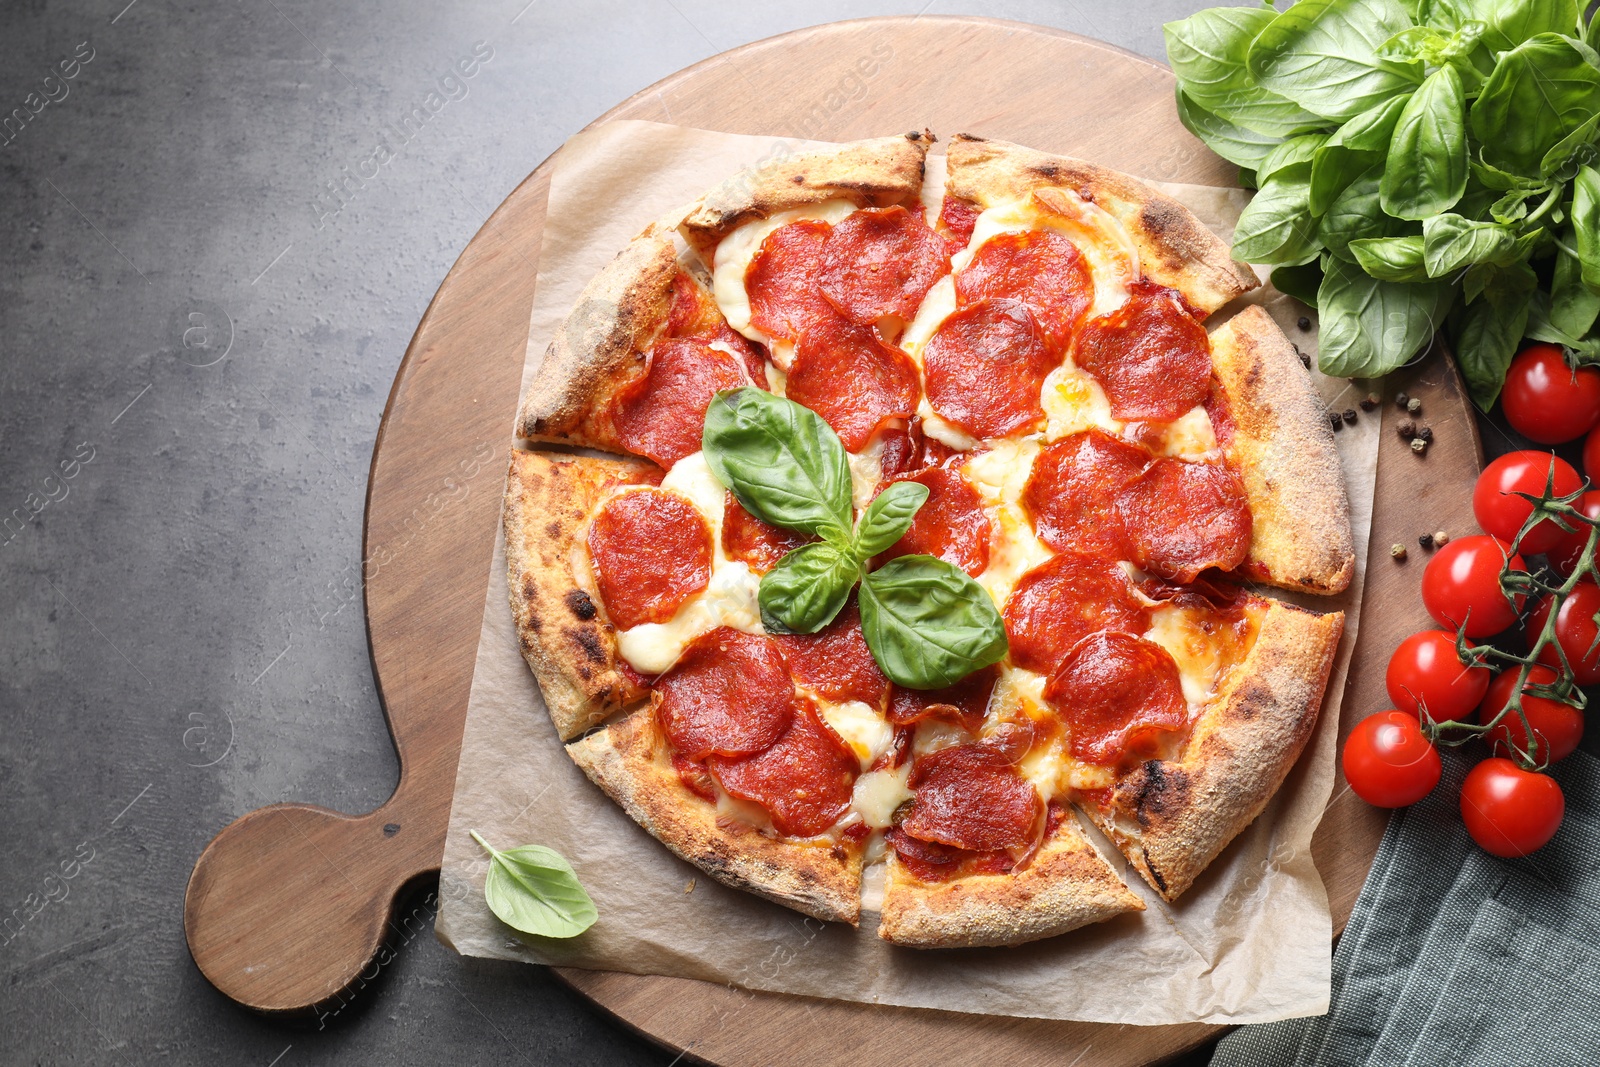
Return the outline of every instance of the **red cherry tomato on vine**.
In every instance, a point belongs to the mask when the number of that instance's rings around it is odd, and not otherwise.
[[[1600,425],[1591,430],[1585,440],[1582,459],[1584,470],[1591,482],[1600,484]]]
[[[1558,784],[1546,774],[1524,770],[1511,760],[1491,756],[1472,768],[1463,783],[1460,800],[1462,818],[1470,834],[1480,847],[1494,855],[1507,858],[1525,856],[1543,846],[1555,835],[1564,815],[1564,796]]]
[[[1520,705],[1541,747],[1535,758],[1541,761],[1556,762],[1571,754],[1579,746],[1584,730],[1584,714],[1573,706],[1547,698],[1530,695],[1526,690],[1530,686],[1554,684],[1558,674],[1548,667],[1535,666],[1530,669]],[[1484,738],[1493,745],[1495,754],[1508,757],[1514,750],[1525,751],[1527,747],[1527,734],[1521,718],[1513,711],[1505,716]],[[1516,684],[1519,672],[1514,668],[1503,672],[1491,682],[1479,709],[1478,722],[1488,724],[1505,707]]]
[[[1423,798],[1437,785],[1443,770],[1436,747],[1423,736],[1418,718],[1396,709],[1372,714],[1357,725],[1345,742],[1341,761],[1344,774],[1353,791],[1365,801],[1379,807],[1391,808],[1407,806]]]
[[[1425,706],[1430,717],[1436,721],[1466,719],[1476,709],[1490,683],[1491,673],[1485,666],[1462,666],[1457,654],[1454,633],[1429,629],[1412,635],[1401,642],[1389,662],[1386,674],[1387,692],[1397,709],[1416,715],[1419,703]]]
[[[1590,527],[1575,522],[1576,529],[1572,534],[1562,533],[1554,546],[1547,549],[1546,554],[1552,566],[1563,576],[1570,576],[1587,541]],[[1600,490],[1592,490],[1583,494],[1575,503],[1576,510],[1591,518],[1600,518]],[[1600,439],[1600,429],[1590,435],[1590,441]],[[1586,469],[1589,464],[1586,458]]]
[[[1555,634],[1560,651],[1553,645],[1547,645],[1540,654],[1539,662],[1559,671],[1561,662],[1560,655],[1564,653],[1579,685],[1600,685],[1600,628],[1595,619],[1600,610],[1600,587],[1591,581],[1580,581],[1565,598],[1556,619]],[[1553,597],[1546,596],[1538,603],[1529,619],[1526,638],[1531,648],[1547,622]]]
[[[1570,368],[1560,347],[1552,344],[1536,343],[1524,348],[1511,362],[1501,396],[1505,416],[1515,430],[1531,440],[1546,444],[1556,444],[1572,440],[1586,433],[1600,421],[1600,371],[1592,367]]]
[[[1509,559],[1511,569],[1526,570],[1522,556],[1509,554],[1509,545],[1487,535],[1469,535],[1451,541],[1436,553],[1425,569],[1422,581],[1422,596],[1428,612],[1441,626],[1453,629],[1465,622],[1465,635],[1470,638],[1488,637],[1503,631],[1516,621],[1523,598],[1519,595],[1515,605],[1504,594],[1499,583],[1500,572]]]
[[[1479,525],[1487,533],[1509,543],[1513,540],[1533,510],[1533,504],[1516,493],[1541,494],[1550,486],[1558,496],[1566,496],[1581,490],[1584,480],[1570,464],[1550,453],[1522,450],[1500,456],[1487,465],[1476,481],[1473,496],[1473,510]],[[1543,553],[1559,542],[1565,533],[1554,522],[1547,519],[1530,530],[1518,547],[1528,554]]]

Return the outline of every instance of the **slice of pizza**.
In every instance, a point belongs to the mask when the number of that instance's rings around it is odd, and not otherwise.
[[[1183,207],[1123,174],[993,141],[960,136],[950,147],[947,185],[922,182],[929,135],[917,133],[779,160],[707,193],[680,222],[651,226],[593,281],[553,342],[518,414],[521,436],[626,453],[630,461],[515,452],[505,505],[510,594],[520,641],[568,750],[594,781],[673,851],[720,879],[821,918],[858,922],[862,866],[886,864],[879,936],[912,947],[1017,944],[1145,907],[1111,863],[1120,850],[1162,896],[1173,900],[1265,806],[1311,733],[1342,622],[1244,592],[1244,579],[1324,594],[1347,586],[1354,561],[1339,459],[1310,380],[1269,316],[1247,309],[1207,334],[1205,317],[1258,283]],[[894,687],[881,673],[853,602],[815,635],[769,635],[757,603],[762,575],[810,539],[750,515],[717,479],[699,446],[707,408],[716,392],[752,384],[817,412],[845,446],[857,515],[888,485],[913,480],[929,491],[903,538],[876,560],[931,555],[967,572],[993,601],[1008,634],[1007,658],[941,691]]]

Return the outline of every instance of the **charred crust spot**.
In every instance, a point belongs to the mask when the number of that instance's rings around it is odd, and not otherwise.
[[[545,529],[546,536],[552,540],[558,539],[561,533],[561,525],[557,522],[553,521],[548,523]]]
[[[804,183],[805,179],[804,175],[797,173],[790,178],[791,182],[795,184],[800,185]]]
[[[1149,760],[1142,765],[1143,775],[1134,804],[1136,819],[1142,827],[1149,827],[1152,816],[1160,817],[1176,806],[1187,789],[1187,777],[1180,768],[1168,765],[1159,760]]]
[[[986,138],[968,133],[961,133],[956,136],[960,139],[977,143],[986,142]]]
[[[538,592],[538,588],[536,582],[531,574],[524,574],[521,586],[522,596],[524,600],[531,601],[536,599]]]
[[[1164,878],[1151,860],[1147,850],[1140,848],[1145,862],[1145,867],[1155,882],[1159,891],[1165,894],[1167,891],[1167,885]]]
[[[579,627],[567,630],[567,634],[591,662],[598,664],[604,664],[607,660],[606,652],[596,630],[592,627]]]
[[[1037,174],[1047,179],[1052,180],[1058,177],[1061,172],[1060,166],[1056,163],[1052,161],[1048,161],[1036,165],[1031,168]]]
[[[1272,692],[1258,681],[1250,681],[1238,693],[1235,699],[1228,703],[1227,710],[1230,717],[1242,721],[1254,720],[1272,701]]]
[[[579,664],[577,668],[577,673],[582,681],[587,682],[591,680],[592,676],[592,671],[587,665]]]
[[[565,595],[564,600],[567,607],[575,617],[581,621],[590,621],[597,615],[597,609],[593,601],[585,591],[577,589],[572,589]]]
[[[1094,191],[1086,185],[1078,189],[1078,195],[1085,201],[1089,203],[1094,203],[1096,199]]]

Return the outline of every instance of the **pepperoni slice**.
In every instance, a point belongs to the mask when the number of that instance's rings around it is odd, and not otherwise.
[[[612,496],[593,518],[587,538],[601,596],[613,625],[622,630],[646,623],[662,623],[671,619],[687,599],[705,588],[710,578],[712,549],[710,532],[700,512],[684,497],[674,492],[656,489],[638,489]]]
[[[859,767],[857,756],[819,716],[810,700],[799,699],[788,729],[775,744],[754,756],[742,759],[712,758],[709,765],[728,794],[759,804],[770,813],[775,829],[789,837],[813,837],[829,829],[848,808]]]
[[[689,759],[676,752],[671,755],[671,762],[684,786],[697,796],[714,803],[717,799],[714,782],[706,765],[702,762]]]
[[[764,574],[777,564],[790,551],[817,540],[814,536],[773,526],[752,515],[742,507],[730,492],[725,497],[721,538],[723,550],[729,558],[745,562],[753,571]]]
[[[1184,700],[1178,668],[1172,656],[1160,646],[1138,637],[1119,633],[1100,633],[1087,636],[1074,648],[1048,682],[1043,694],[1070,728],[1069,748],[1076,758],[1099,764],[1116,764],[1126,756],[1147,757],[1163,735],[1183,729],[1187,722],[1187,704]]]
[[[765,350],[728,326],[712,295],[708,292],[686,272],[680,270],[674,277],[671,291],[666,336],[670,338],[693,338],[715,343],[738,358],[745,366],[755,384],[766,388]]]
[[[926,486],[930,491],[927,499],[917,512],[908,531],[879,558],[884,561],[905,555],[924,554],[940,558],[976,577],[986,569],[989,557],[991,525],[978,494],[958,471],[945,467],[931,467],[916,473],[896,477],[892,481],[912,481]]]
[[[766,237],[746,269],[745,284],[751,307],[751,324],[772,337],[795,341],[812,321],[838,318],[838,314],[823,295],[820,286],[824,247],[832,228],[828,223],[817,220],[802,220],[775,229]]]
[[[980,210],[978,206],[970,201],[946,195],[941,202],[940,220],[944,229],[954,244],[953,252],[961,250],[970,242]]]
[[[1045,378],[1060,360],[1050,354],[1031,312],[1021,301],[987,297],[949,315],[922,351],[928,399],[935,412],[974,436],[985,438],[1005,436],[1019,430],[1031,430],[1044,417],[1040,394]]]
[[[1010,643],[1010,655],[1015,666],[1049,674],[1084,635],[1105,629],[1138,633],[1147,629],[1148,613],[1134,593],[1123,570],[1115,563],[1064,551],[1023,576],[1007,600],[1002,615]]]
[[[904,351],[883,343],[874,327],[853,325],[835,317],[830,320],[814,320],[799,341],[786,385],[786,397],[814,410],[829,423],[849,451],[859,451],[886,419],[911,417],[921,396],[915,365]]]
[[[1116,510],[1116,500],[1122,488],[1139,475],[1151,458],[1146,450],[1094,428],[1065,438],[1044,447],[1036,458],[1021,500],[1034,523],[1038,537],[1057,551],[1076,551],[1122,558],[1127,552]]]
[[[954,281],[959,305],[966,305],[985,297],[1011,297],[1022,300],[1033,312],[1052,351],[1063,352],[1094,299],[1094,282],[1089,266],[1070,238],[1053,229],[998,234],[984,242]]]
[[[1099,381],[1106,392],[1113,417],[1124,420],[1175,420],[1206,399],[1211,387],[1212,367],[1208,335],[1172,290],[1144,285],[1134,287],[1126,303],[1110,314],[1090,320],[1083,328],[1073,353],[1077,364]]]
[[[898,827],[892,827],[885,832],[885,840],[894,850],[896,857],[909,873],[922,882],[933,883],[946,881],[958,874],[963,852],[943,845],[922,841],[906,833]]]
[[[665,468],[700,449],[706,411],[716,392],[744,385],[745,377],[736,358],[701,341],[689,339],[670,339],[657,343],[651,351],[649,367],[644,377],[623,388],[614,403],[613,418],[621,444],[631,452],[647,456]]]
[[[1118,494],[1117,509],[1134,562],[1144,570],[1181,583],[1190,582],[1209,566],[1228,571],[1245,562],[1251,542],[1253,522],[1242,480],[1227,466],[1163,458],[1157,460]]]
[[[1035,835],[1045,808],[1035,788],[1020,776],[1014,760],[990,745],[976,743],[943,749],[917,759],[908,782],[914,795],[913,807],[899,828],[916,839],[976,851],[1003,849],[1027,844]]]
[[[795,691],[783,654],[771,638],[721,627],[699,637],[687,647],[675,666],[657,681],[653,693],[656,715],[665,736],[678,753],[691,761],[714,755],[735,757],[753,755],[773,745],[787,730],[794,714]]]
[[[869,326],[888,314],[911,320],[931,286],[951,270],[946,243],[930,228],[920,211],[914,213],[900,206],[858,210],[834,226],[826,241],[820,281],[822,294],[848,321]]]
[[[905,726],[927,718],[937,718],[955,722],[972,732],[976,732],[983,724],[990,699],[1001,672],[997,664],[972,673],[952,686],[935,690],[913,690],[898,686],[894,687],[886,717],[892,725]]]
[[[856,700],[866,703],[877,709],[882,709],[889,684],[879,668],[866,642],[862,629],[858,604],[853,597],[836,617],[818,632],[808,635],[783,635],[776,637],[788,660],[794,677],[824,699],[832,701]]]

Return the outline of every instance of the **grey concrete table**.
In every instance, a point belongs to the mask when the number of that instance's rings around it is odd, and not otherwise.
[[[652,1064],[674,1059],[605,1018],[541,969],[464,960],[420,935],[337,1017],[293,1028],[243,1012],[213,990],[190,962],[180,923],[183,887],[199,849],[234,816],[288,798],[361,813],[390,794],[398,772],[372,682],[359,593],[365,478],[385,397],[416,322],[457,255],[500,200],[563,140],[617,101],[671,72],[724,49],[801,26],[866,14],[975,13],[1055,25],[1160,58],[1160,24],[1206,5],[1178,0],[1131,4],[1005,0],[976,8],[943,3],[474,0],[470,3],[114,0],[34,1],[0,9],[0,169],[0,799],[0,1062],[145,1064],[500,1063]],[[417,130],[399,122],[424,103],[431,117]],[[411,906],[430,920],[426,894]]]

